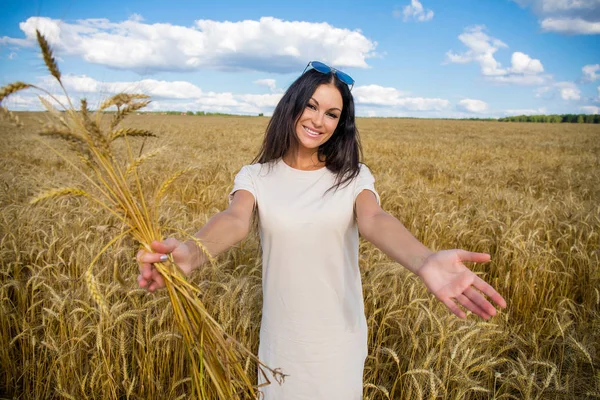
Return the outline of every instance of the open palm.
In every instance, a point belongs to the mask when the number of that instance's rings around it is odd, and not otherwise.
[[[466,314],[457,304],[487,320],[492,316],[496,315],[496,308],[485,298],[484,294],[496,304],[502,308],[506,307],[506,301],[494,288],[480,278],[464,265],[463,261],[482,262],[488,262],[490,258],[489,254],[471,252],[457,249],[440,251],[429,256],[419,270],[418,274],[428,289],[456,315],[461,318],[465,318]]]

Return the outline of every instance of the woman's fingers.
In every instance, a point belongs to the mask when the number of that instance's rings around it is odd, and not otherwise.
[[[496,316],[496,308],[479,292],[471,287],[469,287],[462,293],[481,309],[486,313],[491,316]]]
[[[157,241],[156,240],[151,243],[151,248],[157,253],[164,254],[168,254],[174,251],[177,246],[179,245],[179,241],[173,238],[167,238],[167,239],[161,242]]]
[[[166,254],[156,253],[151,253],[143,250],[139,252],[137,257],[137,261],[142,264],[150,264],[155,263],[162,262],[166,261]]]
[[[164,286],[164,282],[158,271],[154,268],[153,263],[164,261],[163,259],[166,255],[154,253],[150,253],[144,250],[140,250],[137,254],[136,258],[138,262],[140,274],[137,279],[140,287],[148,289],[150,291],[154,291]]]
[[[486,320],[489,319],[489,315],[483,310],[464,295],[462,294],[458,296],[457,295],[456,299],[458,303],[466,309],[475,314]]]
[[[466,318],[466,314],[464,312],[451,298],[447,297],[443,298],[439,298],[450,310],[450,311],[458,317],[463,319]]]
[[[161,288],[165,286],[163,277],[162,276],[156,269],[153,269],[152,274],[152,279],[157,286],[157,288]]]
[[[476,277],[472,285],[487,296],[495,303],[502,308],[506,308],[506,302],[504,298],[490,285],[482,279],[478,277]]]
[[[465,250],[458,249],[457,251],[458,257],[459,257],[461,261],[482,262],[487,262],[491,260],[491,256],[489,254],[485,253],[481,253],[465,251]]]
[[[475,275],[472,285],[476,290],[471,287],[464,291],[465,295],[476,304],[490,315],[492,316],[496,314],[496,308],[483,296],[477,290],[481,292],[501,308],[506,308],[506,301],[494,288],[482,279]],[[488,262],[491,258],[489,254],[485,253],[481,253],[471,252],[459,249],[457,252],[461,261],[482,262]]]
[[[495,315],[497,311],[485,299],[479,294],[470,293],[467,295],[465,290],[465,293],[457,296],[457,301],[464,307],[470,311],[486,320]]]

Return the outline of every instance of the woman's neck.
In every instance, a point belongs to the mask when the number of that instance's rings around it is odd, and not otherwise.
[[[322,168],[326,165],[324,160],[319,160],[318,153],[317,151],[310,152],[306,151],[288,151],[283,157],[283,161],[291,167],[296,169],[303,170],[313,170]]]

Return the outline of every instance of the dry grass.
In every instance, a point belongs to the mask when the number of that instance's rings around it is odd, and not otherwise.
[[[366,242],[361,245],[361,267],[369,335],[369,354],[365,370],[365,399],[545,399],[600,398],[600,177],[600,127],[590,125],[509,124],[505,123],[366,119],[359,121],[367,162],[376,178],[384,209],[397,216],[427,245],[436,249],[459,247],[492,253],[492,263],[474,267],[508,299],[508,309],[490,322],[457,319],[426,293],[419,281]],[[89,262],[110,239],[121,234],[120,225],[82,197],[57,199],[30,206],[29,201],[53,182],[81,183],[65,161],[43,149],[35,139],[37,114],[19,115],[25,126],[21,131],[6,123],[0,123],[0,208],[0,390],[11,398],[184,399],[193,391],[183,340],[175,325],[167,293],[149,294],[137,287],[132,239],[125,239],[98,260],[93,277],[96,289],[113,319],[103,319],[84,279]],[[172,228],[170,234],[193,233],[216,212],[225,209],[234,174],[256,154],[267,122],[264,118],[134,115],[122,128],[150,130],[159,137],[146,139],[147,149],[165,148],[138,166],[143,187],[150,187],[187,168],[195,168],[172,183],[162,201],[161,223]],[[254,235],[192,277],[204,304],[225,330],[256,352],[261,309],[260,252],[258,238]],[[255,377],[256,365],[250,361],[243,366]]]

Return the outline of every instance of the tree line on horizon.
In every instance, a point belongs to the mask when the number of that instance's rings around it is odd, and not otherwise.
[[[548,123],[575,123],[600,124],[600,114],[593,115],[591,114],[561,114],[559,115],[555,114],[553,115],[525,115],[513,116],[497,119],[501,122],[525,122]]]

